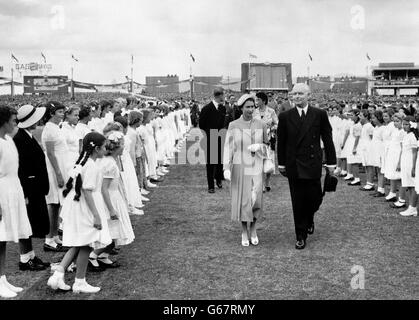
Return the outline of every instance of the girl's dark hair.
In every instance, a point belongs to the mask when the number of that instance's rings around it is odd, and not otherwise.
[[[16,115],[17,113],[17,111],[15,109],[5,105],[0,105],[0,127],[1,127],[11,119],[12,115]]]
[[[383,116],[383,112],[379,110],[378,110],[374,112],[374,115],[381,124],[385,123],[384,122]]]
[[[360,110],[358,109],[353,109],[349,112],[351,113],[356,117],[355,124],[357,124],[360,120],[359,116],[360,112]]]
[[[362,113],[363,116],[369,121],[370,121],[370,112],[369,114],[368,109],[362,109],[360,113]]]
[[[132,126],[140,122],[143,118],[143,117],[142,113],[135,111],[131,111],[128,118],[129,120],[129,125]]]
[[[404,117],[402,121],[402,122],[404,121],[409,122],[413,122],[417,123],[416,122],[414,117],[409,115],[409,116]],[[419,133],[417,128],[414,128],[410,127],[410,132],[413,132],[416,138],[417,141],[419,138]]]
[[[74,166],[80,165],[83,167],[87,161],[94,151],[96,147],[101,147],[105,143],[106,139],[102,134],[95,132],[90,132],[84,137],[83,142],[83,147],[79,157]],[[82,183],[81,174],[76,175],[75,194],[74,201],[79,201],[81,194]],[[63,191],[63,196],[66,197],[73,187],[73,177],[70,177],[67,183],[66,182],[66,187]]]
[[[87,105],[83,105],[82,107],[81,105],[81,108],[79,112],[79,120],[82,120],[86,118],[90,115],[91,111],[91,107]]]
[[[114,121],[120,123],[122,125],[124,129],[128,127],[128,122],[126,118],[122,116],[116,116],[114,119]]]
[[[265,105],[268,103],[268,95],[267,97],[266,93],[262,92],[257,92],[256,95],[256,97],[262,100]]]
[[[104,116],[103,114],[104,110],[108,107],[113,107],[113,105],[110,101],[106,100],[104,100],[100,101],[100,103],[101,115],[99,116],[103,117]]]
[[[61,109],[65,110],[66,108],[64,105],[59,102],[55,101],[49,101],[43,106],[46,107],[46,111],[43,119],[45,123],[49,121],[51,118],[56,112],[57,111]]]

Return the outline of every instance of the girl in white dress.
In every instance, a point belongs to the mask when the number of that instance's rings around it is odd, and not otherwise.
[[[120,158],[124,151],[124,134],[119,131],[108,131],[106,134],[108,141],[106,145],[106,156],[100,161],[100,165],[103,176],[102,193],[104,201],[106,205],[106,214],[108,221],[109,231],[113,242],[105,248],[96,250],[90,254],[89,261],[94,268],[116,268],[120,266],[118,262],[109,260],[109,253],[117,246],[126,245],[132,243],[135,237],[129,216],[127,201],[127,193],[123,182],[120,168],[121,166]],[[111,124],[106,127],[104,131],[110,126]]]
[[[141,209],[143,206],[141,199],[141,195],[137,177],[134,164],[129,153],[130,151],[132,141],[126,136],[128,124],[128,122],[125,117],[120,116],[115,118],[116,123],[120,124],[120,129],[115,131],[121,131],[125,135],[124,142],[124,148],[123,152],[121,156],[122,166],[121,174],[127,195],[127,201],[128,207],[130,214],[138,215],[142,215],[145,213]],[[106,136],[109,131],[108,127],[112,127],[112,123],[107,125],[104,130],[104,133]]]
[[[339,107],[335,106],[332,109],[330,118],[329,120],[332,127],[332,131],[333,141],[335,147],[337,162],[337,166],[335,171],[334,174],[338,175],[340,174],[342,170],[341,147],[342,142],[341,137],[342,123],[342,119],[340,118],[340,114]]]
[[[80,108],[79,115],[79,120],[76,125],[75,129],[79,139],[80,145],[81,146],[82,146],[82,142],[85,136],[92,131],[87,124],[91,121],[93,112],[91,108],[89,106],[85,105]]]
[[[350,118],[350,113],[346,113],[342,115],[341,130],[340,129],[341,150],[340,154],[341,166],[341,171],[340,175],[341,177],[345,177],[349,176],[350,180],[353,176],[348,172],[347,159],[347,158],[351,150],[349,150],[349,146],[346,144],[346,140],[348,139],[350,131],[350,127],[353,125],[353,121]]]
[[[77,160],[80,154],[82,145],[81,144],[80,137],[76,130],[76,126],[78,122],[79,118],[79,113],[80,109],[75,106],[68,108],[65,112],[64,119],[61,125],[61,130],[65,137],[66,141],[69,151],[69,162],[73,165]]]
[[[58,236],[59,216],[60,207],[64,199],[62,193],[65,182],[69,179],[68,174],[73,165],[65,136],[58,126],[64,117],[65,107],[60,103],[55,101],[51,101],[46,104],[47,111],[44,118],[47,122],[43,130],[41,138],[43,148],[46,152],[46,161],[50,188],[46,200],[48,207],[50,223],[50,231],[45,240],[44,251],[61,251],[61,242]]]
[[[156,143],[154,137],[153,129],[150,123],[152,119],[153,115],[153,111],[148,109],[143,111],[143,117],[144,115],[143,124],[141,127],[142,135],[144,137],[145,147],[145,151],[146,149],[148,164],[147,162],[148,168],[148,174],[150,182],[157,181],[158,177],[156,169],[157,169],[157,164]],[[144,125],[144,129],[142,128]]]
[[[392,120],[394,113],[392,109],[385,109],[382,114],[383,121],[382,130],[382,142],[381,161],[381,165],[380,170],[378,176],[379,180],[378,178],[377,192],[373,197],[385,197],[385,180],[386,182],[385,173],[385,165],[388,149],[391,139],[391,132],[395,129],[394,124]]]
[[[393,115],[393,120],[395,129],[392,131],[385,162],[385,177],[390,180],[390,191],[386,198],[387,201],[392,201],[396,200],[397,187],[400,182],[401,178],[401,162],[402,144],[404,137],[406,133],[402,128],[402,117],[398,114]],[[392,207],[400,208],[405,206],[405,188],[400,187],[399,197],[398,201],[394,203]]]
[[[27,212],[23,190],[18,175],[18,168],[19,158],[17,149],[12,138],[8,135],[12,134],[16,126],[16,116],[17,112],[12,108],[5,106],[0,106],[0,204],[0,297],[5,298],[11,298],[16,297],[19,292],[23,291],[23,289],[12,285],[7,281],[5,273],[6,251],[6,242],[11,241],[18,243],[20,239],[27,239],[32,235],[32,231]]]
[[[415,171],[417,155],[417,143],[418,145],[417,135],[416,126],[416,122],[414,122],[414,118],[411,116],[406,116],[403,120],[403,129],[406,133],[403,140],[402,145],[401,168],[401,183],[403,188],[406,188],[406,194],[409,199],[409,207],[405,211],[399,212],[403,216],[410,216],[417,215],[417,211],[416,207],[417,203],[417,194],[415,190]]]
[[[108,246],[112,241],[107,223],[107,218],[105,214],[105,204],[101,193],[102,179],[100,168],[97,161],[104,156],[106,151],[105,146],[106,138],[102,135],[96,132],[87,134],[83,141],[83,149],[71,173],[63,194],[66,198],[63,204],[62,212],[63,224],[63,245],[71,248],[65,255],[60,264],[49,279],[47,285],[53,289],[70,290],[70,286],[66,285],[64,281],[64,272],[74,259],[77,257],[77,268],[75,281],[72,287],[73,292],[78,293],[95,293],[99,291],[100,287],[94,287],[88,284],[85,279],[89,255],[92,249],[102,248]]]
[[[348,185],[354,186],[356,185],[360,185],[359,170],[359,166],[362,162],[361,154],[358,146],[361,134],[362,128],[359,115],[361,110],[355,109],[351,111],[351,115],[352,125],[349,130],[349,134],[344,144],[343,149],[347,157],[348,175],[343,180],[352,180]]]
[[[377,110],[371,116],[371,122],[374,126],[372,142],[371,143],[371,148],[366,152],[370,152],[371,163],[377,173],[378,180],[377,185],[377,191],[371,196],[377,197],[381,197],[385,196],[384,181],[384,174],[381,173],[381,169],[383,164],[384,150],[383,132],[385,127],[383,125],[384,121],[382,111]],[[368,189],[368,186],[363,187]],[[373,188],[370,189],[372,192]]]
[[[366,185],[360,189],[364,191],[369,191],[375,188],[373,182],[375,173],[373,161],[373,154],[371,153],[372,147],[372,141],[374,129],[373,125],[369,121],[370,114],[369,114],[368,110],[362,110],[360,114],[360,121],[362,125],[361,135],[359,143],[359,148],[361,155],[362,160],[362,164],[366,170]]]

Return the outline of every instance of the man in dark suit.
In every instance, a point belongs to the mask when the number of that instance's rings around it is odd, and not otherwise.
[[[222,181],[223,177],[222,166],[222,157],[223,139],[219,138],[220,130],[224,129],[226,114],[226,110],[223,104],[224,100],[224,93],[223,89],[217,89],[214,90],[214,96],[213,100],[202,108],[199,120],[199,128],[205,132],[206,139],[203,139],[203,143],[206,143],[204,150],[206,150],[206,168],[208,187],[208,193],[215,193],[214,180],[215,179],[218,188],[222,188]]]
[[[44,238],[49,232],[49,219],[47,206],[45,197],[49,191],[49,182],[44,152],[32,133],[38,123],[45,113],[46,108],[42,107],[36,108],[30,105],[24,105],[18,111],[17,117],[19,130],[13,138],[19,154],[19,165],[18,174],[24,193],[28,216],[32,230],[32,236],[28,239],[20,239],[20,256],[19,269],[35,271],[46,269],[49,265],[36,256],[33,250],[32,242],[31,238]]]
[[[299,83],[295,85],[290,94],[295,107],[279,115],[278,136],[278,167],[280,172],[288,178],[290,188],[297,241],[295,249],[305,249],[307,234],[314,233],[314,214],[319,208],[322,201],[321,176],[322,172],[322,150],[320,144],[320,139],[323,141],[327,168],[332,173],[336,165],[336,155],[332,137],[332,129],[326,111],[308,105],[310,90],[306,84]]]

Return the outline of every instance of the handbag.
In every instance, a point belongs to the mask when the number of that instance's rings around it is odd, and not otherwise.
[[[271,154],[269,148],[265,145],[267,156],[263,161],[263,172],[266,173],[273,173],[275,169],[275,167],[272,157],[271,159]]]

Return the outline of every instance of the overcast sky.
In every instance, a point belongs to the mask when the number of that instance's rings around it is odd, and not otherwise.
[[[70,75],[73,54],[80,61],[74,65],[74,78],[79,81],[109,83],[113,80],[122,81],[130,74],[131,54],[134,54],[134,78],[143,84],[146,75],[178,74],[181,80],[188,77],[191,63],[190,52],[197,60],[192,66],[194,75],[221,76],[239,78],[241,74],[241,63],[248,62],[250,52],[258,57],[254,62],[291,62],[293,76],[306,75],[309,62],[311,74],[332,75],[342,73],[365,75],[367,63],[407,61],[419,64],[418,32],[419,28],[419,1],[371,0],[366,1],[306,0],[289,1],[283,0],[213,0],[76,0],[70,1],[38,0],[0,0],[0,66],[4,66],[3,76],[10,76],[11,52],[23,63],[42,62],[41,51],[46,55],[48,63],[54,65],[51,74]],[[366,59],[367,51],[372,61]],[[310,63],[308,52],[313,59]]]

